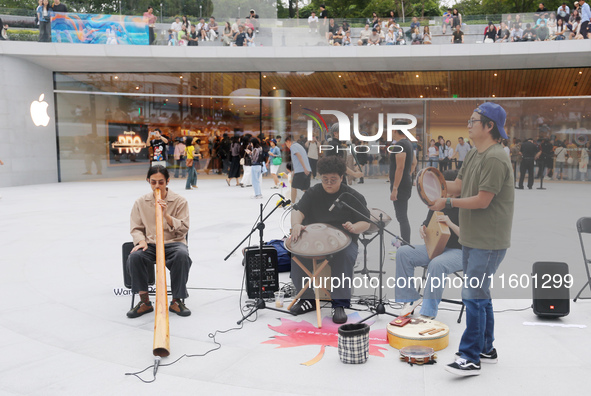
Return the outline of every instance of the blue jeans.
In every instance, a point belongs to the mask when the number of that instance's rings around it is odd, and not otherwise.
[[[428,164],[428,166],[433,167],[438,167],[438,163],[439,159],[438,157],[429,157]]]
[[[252,165],[251,167],[252,183],[255,195],[256,196],[262,195],[261,190],[261,178],[262,166],[260,165]]]
[[[192,166],[188,167],[188,173],[186,185],[186,189],[190,189],[191,187],[192,186],[197,184],[197,173],[194,167],[195,166]]]
[[[466,309],[466,328],[460,341],[459,352],[461,357],[476,363],[480,362],[479,353],[488,353],[493,349],[494,333],[494,317],[490,291],[490,276],[495,274],[506,253],[506,249],[496,250],[486,250],[463,247],[463,268],[465,279],[464,287],[462,291],[462,299]]]
[[[436,317],[438,312],[438,306],[442,298],[444,287],[444,280],[447,275],[454,272],[462,270],[462,249],[450,249],[446,248],[442,254],[430,260],[425,245],[415,246],[415,250],[406,244],[396,251],[396,286],[395,290],[396,302],[412,302],[419,299],[420,295],[417,289],[418,283],[412,280],[416,267],[427,267],[426,279],[424,289],[424,297],[420,313],[421,315]]]

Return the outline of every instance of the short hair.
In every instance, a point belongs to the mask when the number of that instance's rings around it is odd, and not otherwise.
[[[492,138],[496,141],[497,141],[502,138],[497,125],[494,121],[487,117],[481,114],[481,118],[479,121],[482,123],[483,127],[488,124],[492,122],[493,126],[490,132]]]
[[[326,156],[318,160],[317,166],[317,170],[318,174],[323,175],[335,173],[339,175],[339,176],[343,176],[346,172],[346,166],[345,161],[341,158],[337,156]]]
[[[163,175],[167,181],[170,179],[170,176],[167,168],[161,165],[154,165],[149,168],[146,179],[150,179],[151,176],[159,173]]]
[[[291,136],[286,136],[285,141],[285,142],[289,141],[293,141],[292,140]]]
[[[447,181],[452,181],[456,180],[458,174],[458,170],[451,170],[451,169],[443,172],[444,179]]]
[[[250,143],[252,143],[253,147],[256,148],[260,147],[261,146],[259,141],[256,137],[252,137],[254,138],[251,138]]]
[[[463,137],[459,137],[458,140],[461,139],[463,142],[464,140],[464,138]]]

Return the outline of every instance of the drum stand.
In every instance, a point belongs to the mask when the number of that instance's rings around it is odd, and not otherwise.
[[[384,274],[383,268],[384,262],[384,232],[386,232],[400,241],[414,249],[414,246],[411,245],[398,236],[385,229],[385,224],[382,219],[382,213],[377,223],[370,218],[359,212],[345,202],[340,201],[339,205],[343,205],[364,217],[366,221],[370,222],[378,227],[378,234],[380,241],[380,261],[378,274],[379,282],[379,299],[376,301],[375,306],[370,306],[370,310],[374,313],[358,322],[361,323],[371,318],[379,315],[386,314],[395,317],[399,317],[397,315],[386,311],[386,304],[384,304],[382,283],[383,279],[382,275]]]
[[[299,293],[295,296],[293,300],[287,308],[289,311],[295,303],[312,284],[319,284],[316,280],[323,270],[327,265],[329,263],[329,259],[327,257],[319,266],[318,263],[319,258],[313,258],[313,272],[311,273],[301,261],[296,257],[292,255],[292,258],[308,276],[309,282],[303,286]],[[319,329],[322,328],[322,324],[320,306],[320,289],[327,293],[326,289],[322,287],[314,287],[315,299],[316,304],[317,324]]]
[[[274,311],[291,314],[291,312],[267,306],[262,296],[263,263],[263,253],[264,239],[263,237],[265,225],[264,223],[278,208],[289,204],[289,201],[282,201],[282,203],[276,205],[274,209],[265,217],[263,219],[263,203],[260,204],[260,212],[259,219],[262,219],[241,242],[224,258],[225,262],[257,229],[259,232],[259,258],[258,262],[259,266],[259,285],[258,296],[255,300],[254,306],[248,314],[240,319],[237,323],[239,325],[256,312],[261,309],[268,309]]]

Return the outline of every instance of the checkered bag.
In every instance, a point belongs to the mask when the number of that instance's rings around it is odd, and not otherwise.
[[[364,323],[357,324],[346,324],[338,328],[338,351],[340,359],[343,363],[352,364],[361,364],[367,361],[369,354],[369,333],[370,329],[368,325]]]

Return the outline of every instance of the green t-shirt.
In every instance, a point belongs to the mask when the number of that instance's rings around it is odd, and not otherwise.
[[[514,207],[514,182],[512,166],[509,157],[500,144],[495,144],[482,153],[478,153],[477,149],[473,149],[468,153],[457,177],[462,180],[461,197],[464,198],[478,195],[479,191],[487,191],[495,194],[489,206],[485,209],[460,209],[459,221],[460,225],[460,242],[462,246],[486,250],[495,250],[506,249],[510,247],[511,232]]]

